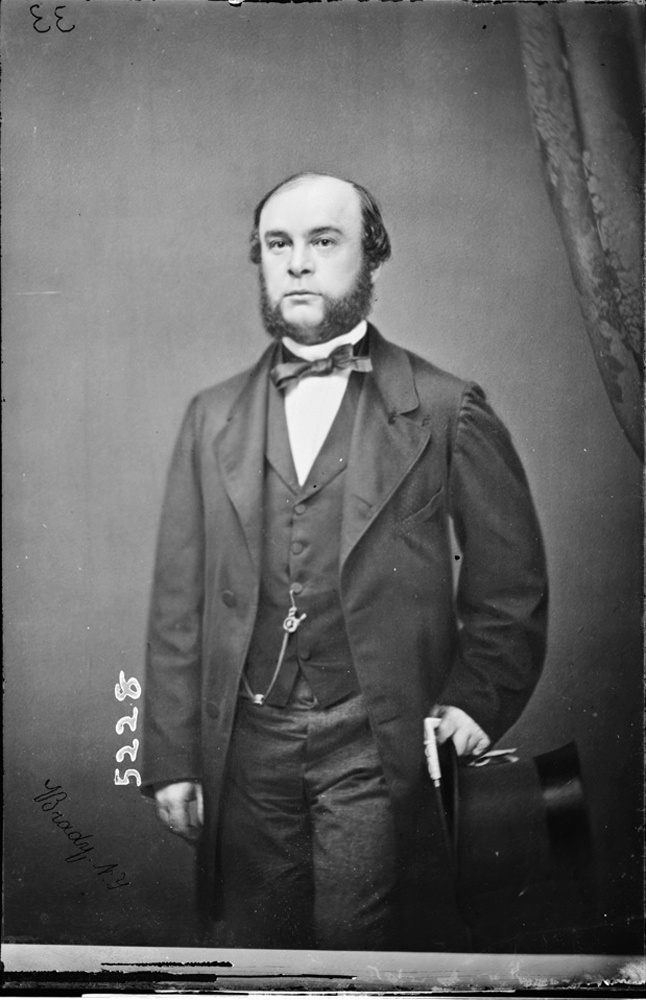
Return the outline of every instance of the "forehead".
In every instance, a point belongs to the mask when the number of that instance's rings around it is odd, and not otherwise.
[[[361,226],[361,208],[358,194],[349,183],[333,177],[314,177],[303,179],[277,192],[264,206],[260,218],[259,228],[261,234],[271,230],[294,232],[304,232],[330,226],[341,229],[349,234],[358,233]]]

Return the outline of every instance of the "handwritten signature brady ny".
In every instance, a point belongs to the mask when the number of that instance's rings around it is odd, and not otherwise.
[[[54,807],[68,798],[67,794],[60,785],[50,783],[49,777],[44,783],[45,790],[34,797],[33,801],[40,805],[41,809],[44,813],[51,813],[51,821],[64,832],[69,841],[74,844],[74,852],[64,859],[66,863],[74,863],[80,860],[88,860],[98,877],[102,878],[107,877],[112,879],[114,871],[120,867],[116,863],[98,864],[87,857],[96,848],[88,842],[95,836],[91,834],[85,834],[74,828],[72,823],[66,819],[63,813]],[[126,880],[126,872],[120,871],[116,881],[104,883],[108,889],[114,889],[132,884]]]

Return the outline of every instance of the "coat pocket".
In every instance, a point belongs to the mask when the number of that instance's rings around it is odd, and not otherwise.
[[[442,506],[443,503],[445,490],[442,486],[421,508],[404,518],[402,522],[402,526],[407,529],[417,524],[425,522],[435,515]]]

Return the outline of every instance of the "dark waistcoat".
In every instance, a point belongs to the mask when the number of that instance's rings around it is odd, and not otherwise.
[[[290,587],[293,592],[298,615],[308,615],[289,639],[284,660],[277,680],[267,700],[268,704],[285,706],[300,668],[321,705],[329,706],[358,691],[359,687],[353,665],[339,595],[340,531],[344,485],[354,419],[363,376],[353,373],[330,431],[304,484],[298,484],[290,448],[282,394],[271,384],[269,394],[265,458],[263,548],[259,607],[247,660],[246,675],[253,693],[265,694],[271,682],[285,633],[282,627],[290,606]]]

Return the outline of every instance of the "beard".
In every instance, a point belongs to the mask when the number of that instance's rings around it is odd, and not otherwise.
[[[261,317],[267,333],[274,339],[279,340],[286,336],[291,338],[298,343],[324,343],[350,331],[369,314],[372,305],[373,293],[373,285],[370,266],[363,260],[360,270],[350,291],[340,298],[334,298],[323,295],[324,313],[322,322],[316,327],[305,326],[287,321],[282,315],[280,302],[275,305],[270,302],[262,270],[259,271]]]

